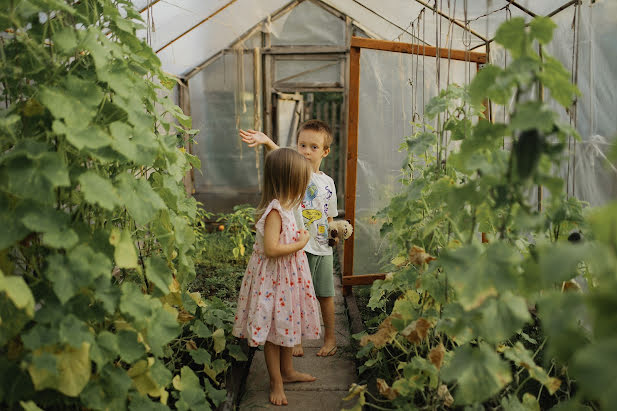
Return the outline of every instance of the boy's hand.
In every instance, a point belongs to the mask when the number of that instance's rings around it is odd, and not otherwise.
[[[249,147],[254,147],[262,144],[268,145],[273,142],[268,136],[263,133],[259,131],[251,130],[252,129],[246,130],[239,130],[239,135],[243,142],[247,143]]]
[[[309,232],[308,231],[303,229],[298,231],[298,243],[302,244],[302,247],[304,247],[308,242],[310,238]]]

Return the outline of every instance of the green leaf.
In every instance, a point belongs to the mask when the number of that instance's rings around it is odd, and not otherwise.
[[[166,262],[162,258],[155,256],[151,256],[146,261],[146,275],[149,280],[160,290],[165,294],[170,293],[169,286],[173,281],[171,269],[168,266]]]
[[[529,46],[529,40],[525,28],[526,23],[523,17],[515,17],[502,23],[497,30],[495,37],[495,41],[503,46],[510,51],[513,57],[517,58],[523,55]]]
[[[238,361],[246,361],[249,359],[248,358],[239,345],[233,344],[228,347],[229,353],[229,355],[233,358]]]
[[[591,210],[588,219],[596,239],[601,242],[612,247],[617,247],[617,202],[612,202],[604,206],[595,208]]]
[[[211,360],[211,356],[209,352],[202,348],[198,348],[197,350],[190,350],[189,353],[193,360],[194,361],[198,364],[210,364]]]
[[[139,342],[139,338],[136,332],[129,330],[122,330],[118,332],[117,337],[118,348],[116,352],[126,363],[131,364],[142,357],[147,352],[143,344]]]
[[[221,358],[215,360],[210,364],[204,364],[204,372],[213,380],[211,381],[216,381],[217,376],[224,371],[229,367],[230,363]]]
[[[138,267],[137,253],[131,233],[126,229],[121,231],[114,227],[109,238],[109,242],[115,247],[114,256],[116,264],[119,268],[125,268],[130,269]]]
[[[538,302],[538,312],[542,321],[543,330],[548,338],[547,349],[547,354],[557,359],[564,363],[568,363],[574,353],[589,342],[589,338],[580,324],[587,316],[587,309],[582,294],[569,292],[569,293],[554,292],[552,293],[545,293]]]
[[[209,398],[214,404],[217,407],[226,399],[227,395],[227,389],[217,389],[213,387],[211,383],[207,380],[204,381],[205,388]]]
[[[94,409],[107,409],[111,410],[118,409],[118,410],[125,409],[126,405],[128,391],[132,384],[132,381],[125,370],[112,364],[106,364],[103,369],[99,371],[97,378],[92,378],[80,395],[80,399],[86,407]]]
[[[538,381],[546,387],[551,395],[553,395],[561,385],[561,381],[556,378],[550,377],[546,371],[535,363],[532,352],[525,349],[522,343],[518,342],[514,347],[508,347],[504,352],[505,357],[516,363],[517,366],[525,368],[529,373],[530,376]]]
[[[90,352],[90,358],[96,363],[99,370],[103,368],[105,364],[113,362],[118,356],[119,347],[118,344],[118,339],[117,335],[107,331],[101,331],[96,337],[96,343],[92,345]]]
[[[163,356],[162,347],[177,336],[180,332],[181,328],[176,319],[177,315],[175,315],[166,310],[161,307],[154,314],[149,322],[147,329],[147,339],[153,353],[158,356]]]
[[[117,193],[114,187],[109,180],[102,177],[93,171],[87,171],[81,175],[78,179],[80,183],[82,192],[86,201],[92,204],[98,204],[102,207],[108,210],[112,210],[121,203]]]
[[[598,341],[583,347],[573,356],[571,368],[573,377],[576,378],[587,398],[599,401],[603,409],[611,409],[617,402],[617,368],[616,364],[617,354],[617,338],[611,338]]]
[[[509,79],[504,76],[504,71],[499,67],[491,65],[487,65],[478,72],[470,84],[469,92],[471,100],[473,104],[483,104],[485,99],[490,99],[495,103],[504,105],[508,103],[512,95],[512,90],[515,84],[513,80]]]
[[[552,111],[549,107],[545,105],[540,101],[530,101],[532,102],[519,103],[516,107],[516,112],[512,115],[510,127],[521,131],[535,129],[545,133],[552,131],[556,118],[556,113]]]
[[[508,291],[498,298],[490,299],[481,307],[477,310],[481,315],[477,322],[478,328],[478,336],[483,337],[488,343],[497,343],[505,340],[511,337],[515,332],[523,327],[527,322],[531,321],[531,317],[529,313],[526,300],[519,296],[515,295]]]
[[[23,225],[33,231],[43,233],[42,242],[49,247],[60,248],[70,248],[76,244],[79,239],[76,233],[70,226],[70,216],[64,212],[47,207],[41,207],[39,208],[33,208],[20,219]]]
[[[88,343],[90,347],[94,342],[94,337],[87,324],[72,314],[69,314],[64,316],[60,322],[52,325],[58,328],[58,335],[61,342],[76,349],[79,349],[83,343]]]
[[[91,119],[95,116],[97,108],[104,96],[103,91],[94,82],[82,79],[73,75],[68,75],[61,86],[62,87],[54,88],[41,85],[39,99],[48,109],[56,119],[63,119],[69,128],[74,128],[83,130],[87,127]]]
[[[462,346],[455,350],[454,356],[451,361],[442,371],[442,377],[449,382],[457,382],[457,387],[454,395],[456,404],[469,404],[486,400],[496,394],[507,384],[511,382],[512,378],[509,364],[500,359],[499,355],[488,345],[481,342],[477,348],[469,345]]]
[[[82,288],[91,286],[97,278],[102,277],[109,279],[111,275],[111,261],[102,253],[97,252],[85,244],[81,244],[68,252],[66,256],[57,254],[51,255],[48,259],[48,265],[44,275],[52,281],[53,288],[60,301],[64,304]]]
[[[590,248],[584,244],[558,243],[553,245],[545,247],[541,247],[538,251],[539,256],[539,269],[543,276],[541,279],[542,283],[548,286],[555,284],[561,284],[562,281],[566,281],[576,277],[578,264],[587,258],[590,252]]]
[[[52,354],[56,358],[57,370],[55,374],[43,369],[38,369],[32,363],[28,367],[28,371],[34,385],[37,390],[48,388],[54,389],[69,397],[75,397],[79,395],[90,379],[91,371],[91,366],[89,358],[89,351],[90,345],[84,342],[79,349],[67,347]],[[32,356],[42,355],[42,351],[35,351]]]
[[[157,401],[153,401],[148,397],[137,394],[133,394],[130,401],[129,406],[129,411],[165,411],[171,409],[163,403]]]
[[[552,39],[554,30],[557,26],[549,17],[537,16],[530,22],[530,34],[532,38],[536,38],[541,44],[548,44]]]
[[[467,311],[479,307],[489,297],[496,296],[500,292],[514,288],[514,267],[522,261],[520,255],[511,247],[501,242],[496,242],[483,249],[476,245],[465,246],[452,251],[448,251],[440,257],[439,262],[443,267],[448,277],[448,281],[456,291],[459,302]]]
[[[25,402],[24,401],[20,401],[20,405],[23,407],[24,411],[44,411],[44,410],[37,406],[33,401],[29,401]]]
[[[220,328],[213,332],[212,338],[214,339],[214,349],[216,353],[220,353],[225,347],[226,343],[224,329]]]
[[[146,324],[146,321],[152,316],[154,307],[150,296],[145,295],[136,284],[128,282],[124,282],[121,287],[122,293],[120,300],[120,309],[121,311],[134,319],[140,327]]]
[[[210,330],[203,322],[199,320],[195,320],[194,324],[190,327],[191,331],[193,331],[198,337],[203,338],[208,338],[212,337],[213,333]]]
[[[0,346],[3,346],[9,340],[19,333],[28,322],[34,315],[34,297],[30,289],[22,277],[16,276],[5,276],[0,269]]]
[[[550,92],[550,96],[560,103],[563,107],[568,107],[572,104],[573,100],[576,96],[581,94],[577,87],[572,83],[570,73],[563,66],[560,61],[548,55],[543,56],[544,62],[542,66],[542,71],[537,74],[544,86],[548,88]]]
[[[409,153],[417,155],[424,155],[426,151],[431,151],[432,146],[436,144],[437,138],[435,134],[428,132],[423,132],[415,136],[407,138],[407,149]]]
[[[69,56],[73,54],[78,45],[78,41],[77,36],[73,27],[64,27],[59,30],[53,33],[51,37],[55,50],[61,54]]]
[[[127,173],[120,175],[117,179],[116,187],[119,194],[126,206],[128,211],[135,220],[137,224],[144,225],[151,221],[159,210],[166,208],[165,204],[159,195],[153,190],[148,181],[143,178],[137,178]]]
[[[207,408],[207,405],[205,393],[200,384],[199,379],[189,367],[185,366],[181,369],[180,378],[174,377],[174,387],[181,392],[180,395],[180,400],[176,406],[180,409],[198,409]]]

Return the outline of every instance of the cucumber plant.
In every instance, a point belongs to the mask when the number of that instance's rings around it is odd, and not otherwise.
[[[349,396],[359,395],[358,405],[367,403],[377,409],[438,409],[464,405],[476,410],[485,406],[507,409],[541,409],[558,404],[575,409],[585,404],[608,410],[617,399],[612,385],[614,380],[616,335],[611,307],[617,300],[617,236],[617,203],[595,210],[584,210],[580,200],[566,199],[558,169],[565,156],[565,142],[570,135],[579,138],[575,130],[559,121],[558,115],[537,97],[538,86],[546,89],[554,100],[568,108],[579,93],[570,80],[570,75],[555,58],[536,52],[536,46],[550,42],[555,24],[548,18],[537,17],[527,26],[523,18],[513,18],[499,27],[495,40],[506,48],[513,60],[506,69],[487,64],[466,89],[454,85],[444,90],[426,106],[427,115],[446,119],[435,129],[422,127],[402,144],[409,156],[403,175],[403,188],[377,216],[384,222],[381,233],[391,242],[392,272],[372,285],[369,307],[380,312],[381,323],[375,333],[358,335],[361,347],[357,357],[365,360],[359,371],[375,377],[380,396],[368,401],[366,387],[354,386]],[[495,104],[512,107],[508,123],[493,123],[484,118],[482,104],[489,99]],[[550,192],[541,212],[530,200],[530,195],[540,184]],[[586,242],[572,243],[561,233],[574,229],[586,231]],[[445,133],[461,143],[459,150],[445,157]],[[588,292],[568,291],[579,287],[571,280],[581,273],[587,276]],[[486,233],[488,244],[480,242],[480,232]]]
[[[191,166],[199,167],[199,160],[184,151],[185,142],[192,138],[191,121],[167,96],[176,81],[164,73],[154,51],[135,34],[144,25],[129,0],[6,0],[0,12],[0,105],[0,276],[0,408],[7,409],[153,409],[203,409],[218,405],[226,395],[221,383],[231,355],[242,359],[244,354],[227,340],[233,315],[229,308],[185,290],[194,277],[196,202],[185,194],[182,179]],[[175,362],[182,355],[195,361]]]

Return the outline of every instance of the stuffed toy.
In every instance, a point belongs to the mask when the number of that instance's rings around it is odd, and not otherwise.
[[[335,220],[329,223],[328,234],[328,245],[332,247],[336,245],[336,238],[344,240],[349,238],[353,232],[353,227],[348,221],[344,220]]]

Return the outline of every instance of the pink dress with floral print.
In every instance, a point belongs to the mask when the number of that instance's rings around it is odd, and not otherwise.
[[[255,245],[240,290],[233,334],[240,338],[246,338],[250,346],[262,345],[267,341],[280,346],[291,347],[300,343],[302,338],[311,339],[319,339],[320,329],[319,306],[315,295],[306,255],[303,250],[276,258],[266,258],[263,249],[263,241],[265,221],[268,214],[275,208],[283,219],[279,242],[287,244],[297,241],[297,229],[293,211],[282,208],[278,200],[273,200],[256,225],[257,232]]]

